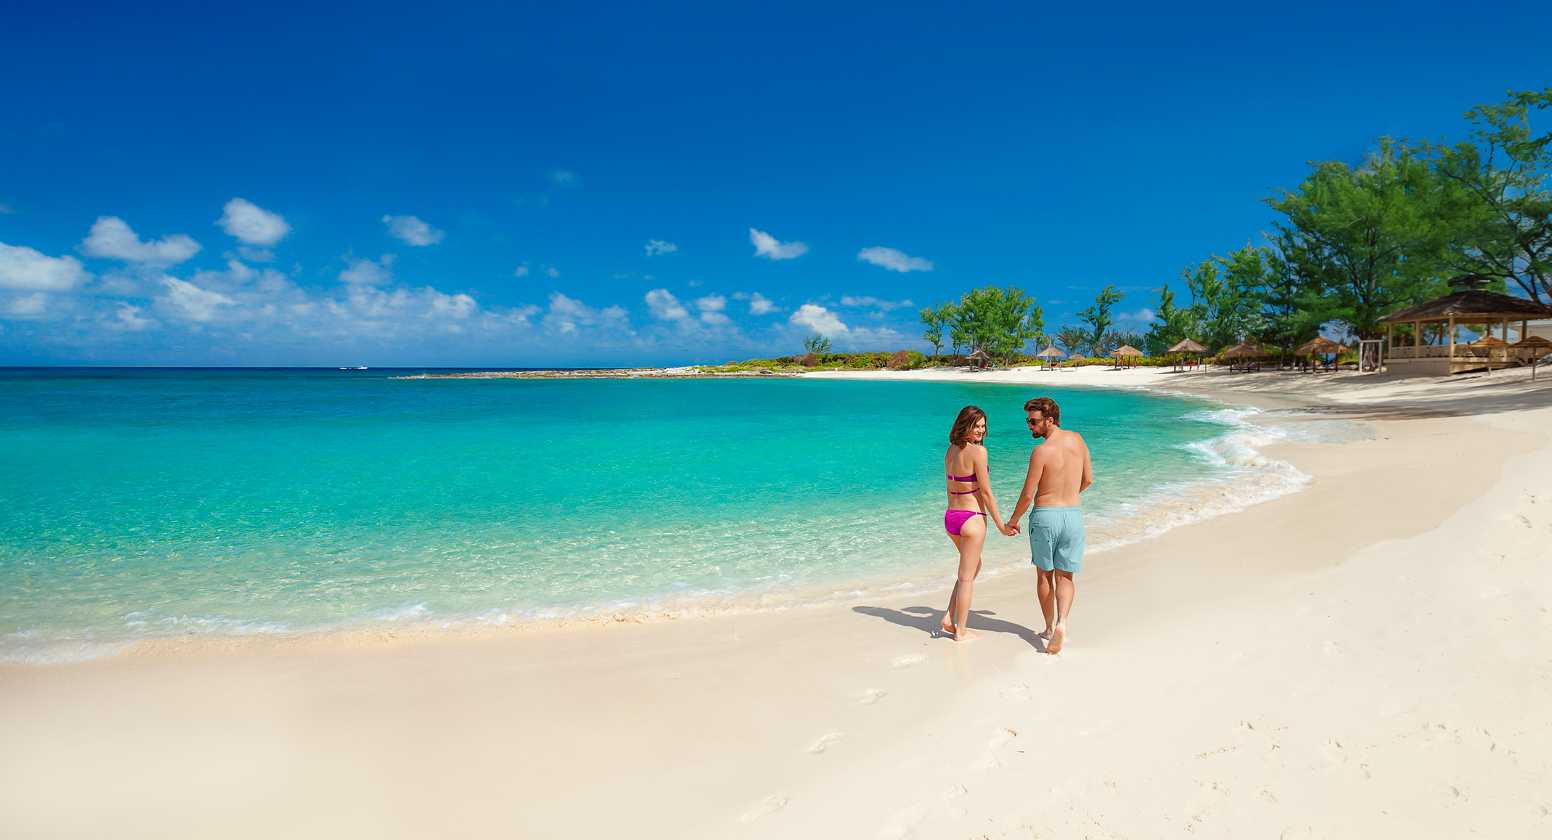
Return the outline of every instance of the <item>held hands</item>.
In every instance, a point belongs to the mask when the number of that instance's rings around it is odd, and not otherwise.
[[[997,527],[1000,532],[1005,536],[1011,537],[1019,535],[1020,531],[1019,526],[1014,522],[999,523]]]

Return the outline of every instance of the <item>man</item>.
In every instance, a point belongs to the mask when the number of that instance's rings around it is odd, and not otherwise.
[[[1084,523],[1078,495],[1093,485],[1092,465],[1087,445],[1080,434],[1060,428],[1060,409],[1053,399],[1042,397],[1025,402],[1026,420],[1033,436],[1044,441],[1031,452],[1026,479],[1016,507],[1006,522],[1016,530],[1019,517],[1033,504],[1028,523],[1032,557],[1038,575],[1037,594],[1046,626],[1040,637],[1047,639],[1047,653],[1059,653],[1065,641],[1067,619],[1075,594],[1074,576],[1081,568],[1085,544]]]

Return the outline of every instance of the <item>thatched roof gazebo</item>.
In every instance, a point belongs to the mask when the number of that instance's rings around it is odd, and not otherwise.
[[[1486,291],[1477,287],[1491,280],[1477,275],[1465,275],[1450,280],[1453,292],[1439,298],[1396,311],[1378,320],[1386,329],[1387,344],[1386,363],[1395,363],[1397,370],[1416,375],[1438,375],[1504,367],[1518,362],[1518,358],[1507,350],[1510,323],[1518,322],[1520,338],[1528,335],[1528,321],[1552,317],[1552,308],[1527,299]],[[1484,339],[1492,337],[1494,326],[1501,327],[1502,344],[1475,342],[1461,345],[1456,338],[1460,325],[1483,325]],[[1447,340],[1438,344],[1424,343],[1424,324],[1440,327],[1440,337]],[[1410,346],[1398,345],[1396,331],[1397,326],[1410,326]]]
[[[1132,364],[1131,360],[1144,356],[1145,354],[1130,345],[1122,345],[1111,352],[1110,355],[1115,361],[1115,367],[1118,368],[1123,364],[1123,359],[1127,365]]]
[[[984,369],[988,367],[991,361],[990,355],[982,348],[977,348],[967,357],[967,361],[970,365],[979,369]]]
[[[1065,357],[1068,355],[1051,344],[1034,355],[1040,358],[1045,359],[1048,366],[1054,366],[1054,361]]]
[[[1314,357],[1320,355],[1334,355],[1339,356],[1343,353],[1351,351],[1348,347],[1323,336],[1319,336],[1299,346],[1294,352],[1297,357],[1309,356],[1311,360],[1310,373],[1315,372]],[[1335,364],[1331,368],[1335,370]]]
[[[1200,356],[1208,352],[1206,347],[1190,338],[1186,338],[1170,347],[1166,352],[1175,358],[1173,360],[1175,369],[1179,369],[1188,361],[1181,357],[1188,355],[1192,357],[1189,361],[1190,364],[1196,364]]]
[[[1088,361],[1088,357],[1080,353],[1073,353],[1066,358],[1069,364]]]

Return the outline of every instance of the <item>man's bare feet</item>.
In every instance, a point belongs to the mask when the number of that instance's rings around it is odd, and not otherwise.
[[[1045,640],[1050,640],[1052,632],[1052,628],[1048,627],[1042,631],[1038,634],[1038,638]]]
[[[955,630],[954,626],[951,622],[947,616],[940,622],[940,630],[943,635],[953,636]]]
[[[980,638],[980,632],[966,628],[955,633],[953,637],[957,642],[970,641]]]
[[[1054,627],[1047,645],[1047,652],[1050,654],[1056,654],[1060,652],[1063,646],[1065,634],[1065,628],[1063,623],[1058,622]]]

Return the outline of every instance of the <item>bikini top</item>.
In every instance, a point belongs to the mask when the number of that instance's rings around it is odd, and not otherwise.
[[[971,474],[963,477],[950,474],[946,476],[949,480],[966,483],[976,483],[976,475],[972,472]],[[963,495],[975,493],[977,489],[973,488],[969,490],[959,491],[948,490],[949,495]]]

